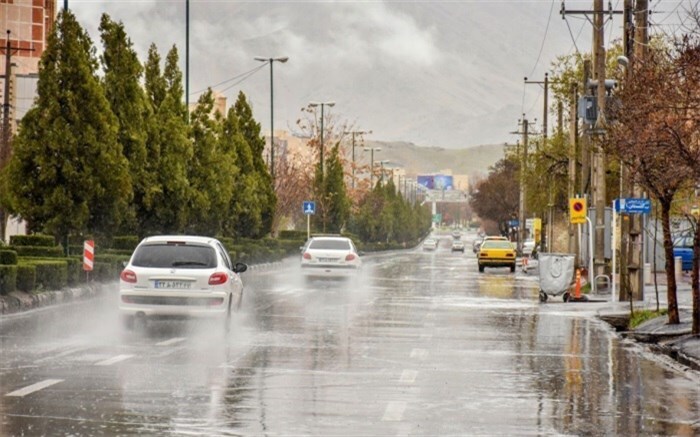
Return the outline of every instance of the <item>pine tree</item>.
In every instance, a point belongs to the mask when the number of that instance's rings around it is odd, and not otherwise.
[[[96,75],[98,64],[92,42],[70,11],[61,11],[58,16],[53,33],[49,37],[47,47],[41,59],[37,87],[37,97],[33,106],[22,121],[12,157],[4,175],[15,212],[30,223],[32,229],[43,230],[63,239],[72,234],[84,232],[109,234],[119,225],[130,195],[131,187],[127,163],[117,139],[118,124]]]
[[[333,147],[325,165],[326,171],[322,180],[320,198],[324,199],[323,205],[324,209],[323,215],[324,219],[324,231],[335,233],[340,233],[345,226],[350,213],[350,201],[347,194],[347,189],[345,185],[344,172],[340,156],[338,143]]]
[[[177,49],[173,47],[167,57],[165,73],[161,76],[160,63],[161,59],[156,47],[151,45],[145,68],[145,89],[153,115],[148,122],[148,158],[152,165],[155,180],[150,189],[151,202],[150,215],[142,226],[141,233],[176,233],[183,232],[188,221],[191,192],[187,174],[187,166],[194,152],[188,135],[188,128],[183,110],[181,74],[177,68]]]
[[[250,235],[258,238],[268,234],[272,231],[272,226],[274,215],[276,208],[276,198],[273,187],[272,180],[263,156],[265,144],[264,138],[260,134],[261,130],[260,125],[253,117],[252,110],[246,98],[245,94],[241,92],[234,106],[239,123],[239,127],[244,139],[248,144],[252,153],[253,163],[255,174],[257,192],[256,197],[260,201],[261,213],[261,221],[262,225],[260,231],[256,234]]]
[[[108,102],[119,123],[118,141],[128,162],[133,190],[133,199],[122,229],[127,232],[134,232],[141,229],[151,215],[154,175],[153,161],[149,160],[146,147],[147,135],[146,122],[151,116],[151,109],[147,102],[145,93],[139,82],[143,73],[143,69],[122,24],[112,21],[107,14],[102,14],[100,28],[104,51],[101,57],[104,73],[103,84]]]
[[[201,96],[195,109],[191,115],[191,129],[194,146],[193,159],[189,161],[188,176],[192,190],[191,207],[191,218],[188,231],[208,235],[219,235],[224,227],[224,222],[229,218],[229,210],[233,194],[234,184],[238,171],[235,165],[235,156],[229,153],[223,153],[224,145],[220,144],[222,128],[220,112],[213,113],[214,100],[210,89]]]
[[[225,235],[235,237],[247,237],[259,235],[262,228],[261,200],[256,198],[259,189],[253,162],[253,154],[248,143],[240,131],[238,118],[235,110],[232,106],[223,122],[222,145],[222,153],[229,154],[234,158],[234,163],[238,171],[233,183],[233,192],[229,207],[229,219],[225,222],[223,231]]]

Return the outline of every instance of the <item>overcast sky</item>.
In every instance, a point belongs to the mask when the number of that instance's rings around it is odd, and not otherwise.
[[[524,112],[529,119],[542,119],[542,88],[537,85],[524,85],[523,77],[541,81],[555,57],[590,50],[591,24],[580,16],[560,17],[560,0],[346,1],[190,1],[190,101],[196,101],[198,91],[210,86],[234,100],[240,90],[252,101],[255,114],[266,132],[270,127],[270,68],[252,59],[256,56],[271,57],[289,56],[287,64],[274,64],[275,128],[293,130],[301,108],[311,101],[334,101],[333,114],[363,130],[372,130],[371,140],[408,141],[419,145],[454,148],[514,141],[518,120]],[[143,61],[149,45],[155,43],[163,56],[175,44],[180,51],[183,73],[185,68],[185,0],[149,0],[115,1],[69,0],[69,6],[100,49],[98,30],[100,15],[106,11],[114,20],[122,21]],[[654,32],[675,32],[685,9],[699,0],[652,0]],[[606,24],[606,40],[621,38],[621,19],[617,16]],[[591,9],[593,1],[566,1],[566,9]],[[623,0],[612,0],[613,5],[621,9]]]

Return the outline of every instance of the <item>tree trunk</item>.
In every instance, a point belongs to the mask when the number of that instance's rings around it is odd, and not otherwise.
[[[671,202],[665,201],[660,201],[662,212],[662,222],[664,241],[664,249],[666,261],[667,290],[668,312],[668,324],[678,324],[680,323],[676,293],[677,287],[675,273],[675,266],[673,252],[673,245],[670,226],[670,216]]]
[[[700,223],[695,223],[695,230],[693,250],[693,260],[694,260],[692,272],[692,298],[693,302],[692,317],[692,334],[696,335],[700,335]]]

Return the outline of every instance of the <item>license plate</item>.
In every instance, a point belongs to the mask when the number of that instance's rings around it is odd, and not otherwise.
[[[336,258],[319,258],[319,262],[326,263],[332,263],[337,262],[338,259]]]
[[[191,282],[187,281],[169,280],[155,280],[154,283],[154,288],[159,289],[191,289]]]

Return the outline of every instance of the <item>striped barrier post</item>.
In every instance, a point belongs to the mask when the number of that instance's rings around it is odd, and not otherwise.
[[[86,278],[89,282],[89,272],[93,271],[94,265],[94,240],[85,240],[84,243],[83,264],[83,268],[86,273]]]

